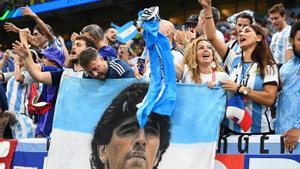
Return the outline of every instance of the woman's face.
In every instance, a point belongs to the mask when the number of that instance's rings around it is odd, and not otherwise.
[[[38,30],[35,29],[33,32],[33,45],[39,48],[39,49],[43,49],[44,48],[46,43],[47,43],[47,38],[46,36],[41,34]]]
[[[242,29],[243,30],[239,33],[238,40],[239,44],[242,50],[247,50],[245,49],[251,48],[256,46],[257,42],[260,42],[262,40],[262,36],[261,35],[257,35],[255,31],[251,27],[247,26],[246,27]]]
[[[212,47],[210,43],[206,41],[200,41],[197,45],[197,62],[200,64],[206,64],[210,65],[213,59],[213,56]]]

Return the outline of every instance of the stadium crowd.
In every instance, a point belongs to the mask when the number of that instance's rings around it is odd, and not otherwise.
[[[268,10],[267,17],[272,26],[266,26],[264,19],[254,17],[253,11],[242,11],[232,16],[231,20],[220,22],[220,14],[218,8],[212,7],[211,0],[198,0],[203,9],[197,14],[191,15],[180,29],[176,29],[173,23],[167,20],[161,19],[159,31],[168,38],[174,60],[177,82],[182,83],[205,84],[212,88],[219,84],[228,92],[228,105],[220,134],[280,134],[285,136],[285,147],[290,150],[295,148],[300,135],[300,29],[299,14],[288,18],[284,6],[280,4],[276,4]],[[118,42],[116,38],[118,33],[115,27],[110,27],[104,30],[97,24],[86,25],[80,32],[73,32],[71,37],[72,47],[68,49],[63,38],[56,35],[51,26],[47,24],[27,6],[21,8],[23,16],[28,16],[36,22],[36,26],[32,28],[20,28],[9,22],[5,22],[4,29],[8,32],[18,33],[20,38],[12,44],[12,48],[0,52],[0,138],[17,138],[50,137],[56,100],[60,84],[63,78],[70,77],[96,79],[142,78],[149,79],[151,72],[149,66],[149,56],[142,35],[142,29],[138,27],[139,33],[135,38],[125,43]],[[236,109],[241,109],[242,114],[237,113]]]

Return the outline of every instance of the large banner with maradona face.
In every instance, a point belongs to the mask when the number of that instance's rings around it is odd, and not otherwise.
[[[92,152],[91,142],[96,125],[103,113],[117,95],[124,89],[134,83],[143,83],[135,79],[109,80],[104,81],[72,78],[65,78],[62,83],[60,88],[56,106],[53,128],[47,163],[47,169],[53,169],[57,168],[62,169],[89,169],[91,165],[90,161]],[[213,168],[216,146],[218,130],[222,119],[224,115],[224,109],[226,100],[225,93],[222,88],[209,89],[206,85],[199,85],[177,84],[177,97],[175,110],[171,116],[171,134],[170,145],[162,156],[161,160],[154,161],[152,165],[158,164],[158,168],[162,169],[179,168],[201,168],[206,169]],[[141,166],[151,163],[152,156],[147,152],[151,150],[142,148],[137,152],[132,153],[131,156],[143,157],[144,163],[135,158]],[[131,125],[127,125],[122,133],[129,133],[137,129]],[[152,129],[146,125],[144,129],[147,137],[147,130],[153,133]],[[154,146],[146,141],[145,147],[151,146],[156,147],[160,144]],[[120,106],[120,114],[123,109],[127,109],[125,105]],[[112,159],[106,159],[111,163],[118,163]],[[125,149],[130,155],[131,148]],[[126,162],[126,159],[121,159],[117,158],[118,160]],[[120,144],[120,149],[127,146]],[[111,138],[110,142],[115,142],[114,138]],[[122,150],[115,149],[115,151],[122,152]],[[154,153],[155,158],[160,155]],[[118,139],[126,139],[126,136]],[[122,158],[121,153],[117,153]],[[98,153],[101,153],[101,147]]]
[[[158,164],[158,169],[168,169],[172,168],[189,169],[280,169],[295,169],[300,167],[300,146],[291,152],[285,150],[283,144],[283,137],[276,135],[238,136],[232,136],[224,137],[217,145],[218,129],[224,114],[225,98],[224,91],[220,88],[210,89],[203,85],[199,85],[177,84],[177,97],[175,110],[171,116],[171,135],[170,144]],[[91,143],[96,125],[105,110],[111,103],[113,99],[124,89],[134,83],[143,83],[135,79],[110,80],[102,81],[85,79],[69,78],[65,78],[62,83],[57,103],[54,122],[54,128],[51,137],[50,147],[45,168],[50,169],[58,168],[61,169],[86,169],[91,168],[91,158],[92,150]],[[133,149],[119,143],[115,150],[119,161],[126,161],[126,158],[122,159],[121,149],[125,147],[125,154],[130,152]],[[131,132],[136,129],[130,125],[127,125],[121,133]],[[142,157],[147,154],[146,149],[140,149],[142,150],[134,155]],[[137,164],[143,164],[137,157]],[[120,112],[127,107],[122,105]],[[151,157],[143,157],[147,160]],[[148,130],[146,125],[144,130]]]

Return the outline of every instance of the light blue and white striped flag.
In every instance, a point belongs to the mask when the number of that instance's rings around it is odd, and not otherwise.
[[[116,25],[112,23],[111,24],[111,25],[113,28],[114,26],[117,31],[117,40],[120,42],[125,43],[132,39],[136,36],[138,32],[136,27],[135,26],[133,21],[130,21],[125,24],[126,25],[121,26],[121,27]]]
[[[101,116],[113,99],[124,89],[132,83],[141,82],[134,79],[116,79],[103,81],[88,79],[81,79],[68,77],[62,81],[57,101],[50,147],[47,162],[47,169],[59,168],[60,169],[75,169],[90,168],[89,157],[91,153],[91,149],[90,145],[94,129]],[[164,155],[159,165],[159,169],[168,169],[172,168],[189,169],[212,169],[214,164],[214,158],[219,126],[224,114],[226,98],[224,90],[221,88],[210,89],[204,85],[177,84],[177,97],[175,110],[171,117],[172,126],[171,135],[171,144]]]

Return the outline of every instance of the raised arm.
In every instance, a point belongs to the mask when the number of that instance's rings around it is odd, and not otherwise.
[[[223,40],[219,38],[216,32],[216,27],[213,18],[211,2],[211,0],[199,0],[199,2],[202,6],[204,10],[204,17],[205,19],[204,24],[205,30],[204,32],[207,38],[216,50],[223,60],[228,49],[228,48]]]
[[[38,25],[40,26],[42,33],[46,36],[48,40],[52,43],[56,40],[55,39],[54,34],[53,36],[51,32],[48,28],[45,22],[39,18],[37,14],[35,14],[27,5],[26,7],[22,7],[21,9],[22,11],[22,15],[25,16],[29,16],[33,19],[34,19],[37,24]]]
[[[4,27],[4,29],[8,32],[12,32],[19,33],[20,29],[21,28],[19,28],[12,23],[8,22],[5,22]]]
[[[73,32],[70,39],[71,39],[71,40],[73,44],[75,40],[79,35],[79,34],[75,32]]]
[[[23,71],[21,71],[20,60],[21,59],[16,53],[14,56],[14,64],[15,68],[14,73],[16,81],[21,82],[19,83],[23,83],[24,81],[24,77],[21,72]],[[25,45],[27,48],[28,46],[28,44],[27,37],[29,33],[30,32],[28,28],[26,29],[19,29],[19,37],[21,41],[21,43]]]
[[[4,27],[4,29],[8,32],[14,32],[19,34],[21,29],[16,26],[12,23],[8,22],[5,22]],[[33,44],[33,37],[29,32],[27,39],[30,44]]]
[[[38,65],[34,63],[30,52],[28,48],[23,44],[19,43],[21,42],[15,41],[17,42],[13,43],[13,51],[18,55],[24,59],[25,64],[26,68],[31,76],[37,81],[42,82],[40,83],[50,84],[52,83],[51,74],[50,72],[42,72]]]
[[[65,42],[62,36],[58,36],[58,38],[61,44],[63,49],[63,53],[65,57],[65,61],[64,65],[67,65],[68,63],[69,57],[69,53],[67,48],[65,44]]]

